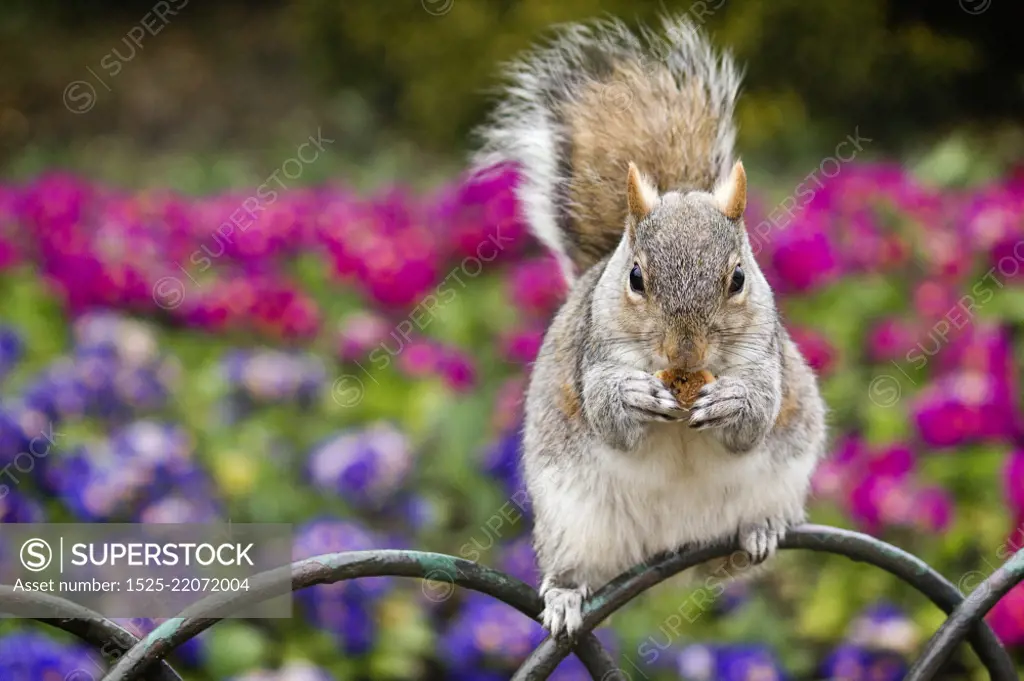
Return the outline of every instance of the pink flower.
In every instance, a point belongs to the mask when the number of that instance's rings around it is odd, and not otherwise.
[[[502,342],[502,354],[510,361],[527,365],[535,360],[543,342],[544,332],[540,330],[535,329],[516,332],[504,338]]]
[[[360,359],[392,333],[394,327],[382,316],[372,312],[360,311],[347,316],[341,323],[338,338],[338,357],[344,361],[351,361]]]
[[[1008,504],[1018,517],[1024,515],[1024,450],[1018,448],[1008,456],[1004,466],[1004,493]]]
[[[920,316],[927,320],[936,320],[950,314],[956,305],[959,298],[958,292],[954,291],[950,286],[935,280],[929,280],[920,284],[914,289],[913,296],[914,307]],[[952,333],[956,333],[955,327]]]
[[[951,495],[944,489],[937,487],[930,487],[918,490],[915,501],[913,505],[914,525],[928,532],[942,532],[949,528],[953,517],[955,502]]]
[[[1001,641],[1008,646],[1016,646],[1024,644],[1024,584],[1018,584],[999,600],[985,618],[988,623]]]
[[[543,319],[549,318],[564,300],[567,293],[567,289],[563,275],[554,257],[547,256],[517,263],[510,271],[506,284],[508,294],[516,309],[536,318]]]
[[[439,365],[439,373],[449,387],[460,392],[465,392],[476,386],[476,373],[472,359],[464,353],[449,348],[442,355]]]
[[[913,405],[914,418],[919,435],[925,443],[934,447],[950,447],[974,441],[1010,436],[1016,432],[1014,407],[999,389],[999,383],[994,376],[967,371],[957,371],[941,377],[926,387],[917,395]]]
[[[828,281],[838,273],[838,262],[831,242],[824,232],[813,229],[797,229],[796,223],[792,227],[778,231],[777,239],[779,243],[772,256],[771,261],[772,268],[779,280],[779,286],[784,291],[807,291]]]
[[[835,361],[835,349],[825,336],[809,328],[794,327],[790,329],[791,338],[798,346],[808,363],[815,371],[824,376],[830,374]]]
[[[921,329],[919,323],[897,318],[889,318],[881,321],[869,332],[867,340],[867,349],[869,358],[876,362],[903,361],[906,355],[917,343],[921,335]]]
[[[438,345],[430,341],[412,341],[407,344],[398,356],[398,367],[407,375],[414,378],[423,378],[434,374],[438,369],[441,359],[441,350]]]

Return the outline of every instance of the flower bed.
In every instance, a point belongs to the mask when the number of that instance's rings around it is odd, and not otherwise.
[[[366,199],[337,186],[294,190],[254,205],[241,192],[195,199],[161,191],[132,194],[60,173],[0,189],[0,291],[5,299],[0,341],[0,521],[294,522],[296,558],[334,551],[397,546],[441,551],[495,565],[535,585],[527,502],[515,469],[522,388],[545,326],[565,294],[555,263],[539,251],[516,216],[512,171],[461,179],[425,197],[394,189]],[[1024,299],[1024,178],[1012,178],[972,191],[929,190],[896,166],[852,164],[807,199],[753,202],[746,224],[794,338],[820,374],[832,413],[833,455],[815,474],[812,519],[871,532],[916,553],[968,591],[1023,542],[1024,464],[1019,376]],[[707,603],[670,586],[636,604],[601,633],[633,678],[746,679],[809,678],[894,680],[942,615],[884,577],[837,559],[786,555],[760,585],[717,585]],[[543,635],[540,627],[497,601],[410,581],[380,578],[313,588],[297,595],[302,615],[292,621],[230,622],[210,630],[174,657],[186,678],[299,681],[356,678],[505,679]],[[0,623],[0,679],[32,681],[82,670],[98,680],[104,661],[16,622]],[[998,605],[988,619],[1006,644],[1024,644],[1024,589],[1017,588]],[[553,679],[585,678],[581,665],[569,659]],[[125,625],[142,634],[156,623],[137,619]]]

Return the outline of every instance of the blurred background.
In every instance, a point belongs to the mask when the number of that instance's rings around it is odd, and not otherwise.
[[[547,322],[565,294],[557,269],[517,219],[511,171],[482,183],[464,173],[473,128],[487,111],[499,64],[561,22],[612,13],[630,22],[651,21],[661,11],[688,12],[747,67],[738,145],[755,192],[746,223],[792,333],[820,374],[831,412],[832,456],[816,473],[811,520],[873,533],[923,558],[968,593],[1024,542],[1024,441],[1020,408],[1024,274],[1024,61],[1011,33],[1020,17],[1009,0],[653,1],[440,0],[247,2],[7,0],[0,12],[0,301],[0,522],[288,522],[296,525],[296,556],[387,546],[442,551],[495,566],[535,585],[529,514],[515,470],[523,383]],[[734,681],[899,679],[944,615],[893,577],[838,557],[788,551],[764,578],[695,594],[668,583],[631,604],[600,632],[629,678]],[[383,579],[306,590],[295,619],[221,622],[171,657],[185,681],[505,680],[543,635],[540,627],[498,601],[411,580]],[[111,661],[43,625],[0,620],[0,680],[99,679]],[[988,620],[1024,666],[1024,588],[998,603]],[[943,670],[943,679],[988,678],[965,648]],[[553,679],[586,679],[578,662],[569,659]],[[141,636],[157,622],[120,621]]]

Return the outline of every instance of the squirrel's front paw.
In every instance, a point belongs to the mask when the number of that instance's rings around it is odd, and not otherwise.
[[[726,376],[704,386],[699,393],[691,408],[689,426],[699,430],[712,427],[730,426],[739,420],[748,409],[749,398],[747,385],[742,379]]]
[[[685,416],[686,412],[681,406],[676,398],[664,383],[653,375],[636,369],[625,376],[622,383],[622,395],[625,406],[643,421],[661,421],[668,422],[681,420]]]
[[[543,624],[555,638],[566,633],[569,638],[573,638],[582,626],[582,607],[586,592],[586,588],[561,588],[553,587],[544,592],[545,609],[541,614]]]

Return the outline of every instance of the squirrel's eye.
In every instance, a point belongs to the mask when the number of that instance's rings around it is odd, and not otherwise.
[[[729,294],[730,296],[738,294],[743,289],[745,280],[745,275],[742,268],[738,265],[737,265],[732,275],[729,288]]]
[[[632,291],[639,293],[644,293],[644,283],[642,274],[638,264],[634,263],[629,275],[629,284]]]

